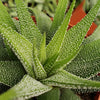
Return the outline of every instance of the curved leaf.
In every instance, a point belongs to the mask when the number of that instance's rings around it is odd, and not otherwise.
[[[76,89],[82,90],[83,89],[91,91],[92,90],[96,91],[100,90],[100,82],[89,80],[84,79],[69,73],[63,70],[61,71],[60,71],[56,74],[46,79],[40,81],[43,83],[50,86],[56,86],[65,88]]]
[[[89,29],[98,11],[100,7],[100,0],[98,0],[97,4],[93,7],[85,17],[76,25],[67,32],[65,36],[64,41],[62,45],[58,59],[59,60],[66,60],[66,64],[76,56],[80,47],[80,44],[81,46],[83,40],[84,40],[85,35]]]
[[[94,76],[100,72],[100,32],[99,34],[100,30],[100,25],[98,28],[93,35],[94,36],[91,36],[84,41],[82,45],[81,49],[79,53],[76,57],[66,68],[66,70],[76,75],[81,77],[88,78]]]
[[[30,75],[33,77],[34,77],[34,74],[32,64],[32,58],[33,60],[32,55],[32,44],[23,36],[18,33],[14,30],[11,29],[11,28],[4,24],[1,24],[0,26],[0,30],[1,34],[4,38],[9,44],[9,47],[10,45],[12,49],[17,56],[20,60],[24,66],[25,69],[28,73]]]
[[[64,20],[59,28],[56,32],[54,36],[50,42],[47,46],[46,50],[47,58],[48,59],[52,58],[55,54],[58,54],[60,49],[63,42],[64,37],[67,29],[68,25],[72,12],[75,5],[75,2],[77,1],[74,0],[73,1],[69,10]],[[50,66],[49,65],[49,69],[50,69],[49,72],[51,69],[50,68],[51,66],[52,68],[52,62],[51,64],[49,63]],[[45,69],[48,69],[48,66],[44,66]],[[48,73],[48,70],[46,70],[47,71]],[[55,58],[54,60],[56,60]]]
[[[16,30],[16,28],[10,16],[7,11],[6,7],[3,5],[1,0],[0,1],[0,23],[4,23],[8,25],[10,27],[11,27]]]
[[[19,21],[13,18],[13,21],[16,27],[18,32],[20,33],[21,32],[20,28]]]
[[[36,38],[37,43],[37,47],[39,48],[41,39],[42,37],[42,35],[39,30],[36,26],[31,17],[28,11],[23,2],[23,0],[15,0],[16,6],[17,6],[17,10],[19,21],[20,22],[21,34],[25,36],[31,43],[33,43],[33,39]]]
[[[7,48],[6,48],[3,40],[0,34],[0,61],[11,60],[11,58],[8,53],[7,50]]]
[[[43,79],[47,77],[46,71],[44,69],[40,61],[39,60],[37,54],[38,56],[37,52],[36,43],[34,40],[33,45],[33,63],[34,67],[33,65],[34,68],[34,72],[37,80],[38,79]]]
[[[45,61],[44,65],[44,69],[45,69],[47,73],[49,73],[51,69],[53,66],[52,66],[55,62],[58,56],[58,54],[53,55],[51,58],[50,58]]]
[[[0,100],[10,100],[18,98],[23,98],[28,99],[33,97],[38,96],[42,94],[51,90],[52,88],[52,87],[44,85],[38,81],[34,79],[28,75],[25,75],[21,81],[22,82],[20,82],[16,85],[3,94],[1,95],[0,96]]]
[[[79,53],[74,60],[71,61],[68,66],[66,67],[66,58],[65,60],[63,60],[57,61],[53,66],[53,68],[51,72],[48,74],[51,75],[59,71],[59,69],[63,68],[67,67],[65,68],[67,69],[66,70],[76,75],[83,77],[91,77],[89,76],[94,75],[96,74],[100,71],[99,68],[99,63],[97,64],[96,65],[97,61],[98,60],[94,59],[96,57],[96,58],[99,57],[99,48],[98,50],[99,46],[99,43],[94,44],[92,43],[92,47],[94,48],[90,48],[91,46],[89,46],[89,42],[91,44],[90,42],[96,41],[96,40],[100,39],[100,33],[99,35],[100,30],[100,26],[98,26],[98,27],[94,33],[86,39],[85,40],[82,44],[83,45],[84,45],[85,46],[81,46],[79,50],[80,51]],[[96,55],[95,55],[96,56],[92,58],[95,60],[90,61],[90,59],[87,60],[89,61],[86,61],[87,57],[87,56],[91,56],[93,52],[94,55],[94,51],[96,53],[98,54]],[[89,51],[89,53],[87,53],[87,55],[84,53],[88,52]],[[97,47],[97,48],[94,47],[98,46]],[[84,58],[82,56],[83,54]],[[83,44],[88,44],[86,45]],[[94,66],[96,67],[93,67]]]
[[[65,16],[65,12],[68,5],[68,0],[60,0],[58,5],[56,11],[53,22],[51,26],[50,30],[47,34],[47,42],[49,42],[52,38],[58,28],[61,24]]]
[[[0,23],[5,23],[6,24],[10,27],[15,30],[17,30],[15,25],[12,19],[8,13],[6,7],[3,5],[1,0],[0,1]],[[6,49],[9,49],[6,51],[10,57],[10,59],[12,54],[13,54],[11,49],[10,48],[7,44],[5,40],[4,42],[6,47]],[[10,54],[11,54],[11,55],[10,56]]]
[[[68,25],[72,12],[75,5],[75,0],[73,0],[73,2],[66,16],[58,30],[56,32],[54,36],[50,42],[47,46],[46,51],[47,49],[46,53],[47,51],[47,58],[51,58],[54,54],[59,53],[59,49],[60,49],[65,35]]]

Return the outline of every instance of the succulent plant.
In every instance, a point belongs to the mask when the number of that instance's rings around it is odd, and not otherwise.
[[[47,14],[52,17],[54,17],[55,10],[57,5],[56,0],[24,0],[24,3],[26,7],[36,8],[41,11],[45,12]],[[6,6],[9,13],[12,17],[16,17],[17,15],[16,11],[16,7],[15,0],[2,0],[3,3],[4,1],[5,6]]]
[[[100,29],[100,25],[96,30],[93,35],[86,39],[84,38],[90,27],[99,9],[100,5],[100,0],[97,3],[81,21],[77,25],[73,26],[70,30],[66,31],[68,27],[68,25],[73,9],[75,5],[75,0],[73,0],[69,10],[65,16],[68,0],[60,0],[56,10],[55,16],[53,22],[50,19],[47,15],[42,12],[36,10],[35,8],[33,11],[36,16],[37,26],[35,24],[32,20],[29,13],[22,0],[15,0],[19,22],[11,18],[1,1],[0,2],[0,44],[0,85],[1,91],[0,100],[24,100],[28,99],[37,100],[66,100],[69,96],[69,100],[73,98],[73,100],[78,99],[80,100],[80,98],[74,94],[71,90],[79,92],[91,92],[100,90],[100,82],[92,80],[91,78],[95,77],[100,70],[100,47],[99,49],[100,43],[100,35],[99,33]]]

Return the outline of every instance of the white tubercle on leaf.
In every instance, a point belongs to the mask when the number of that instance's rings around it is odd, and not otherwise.
[[[51,40],[53,36],[63,21],[64,19],[66,10],[68,6],[68,1],[70,0],[59,0],[59,2],[55,13],[53,22],[49,31],[47,34],[47,43]]]
[[[4,23],[8,25],[10,27],[11,27],[16,30],[16,28],[12,19],[8,13],[6,7],[3,5],[1,0],[0,1],[0,23]]]
[[[52,59],[53,55],[55,57],[54,55],[60,54],[59,53],[59,51],[62,45],[64,37],[65,37],[66,32],[69,22],[70,18],[72,14],[73,9],[75,5],[75,2],[77,1],[74,0],[73,1],[69,10],[65,18],[62,23],[59,27],[54,36],[47,46],[46,51],[47,57],[47,61],[49,58],[49,61],[51,57]],[[56,59],[53,60],[55,61],[52,61],[53,63],[50,63],[48,64],[49,66],[45,66],[45,69],[47,69],[47,67],[49,67],[49,71],[47,70],[48,73],[52,68],[53,66],[51,65],[53,65],[56,60],[58,58],[56,57]],[[64,3],[64,0],[63,1]]]
[[[89,12],[78,24],[74,26],[66,33],[62,46],[60,50],[60,52],[59,56],[57,60],[66,60],[66,64],[73,59],[74,59],[77,54],[78,54],[80,46],[82,43],[86,34],[88,31],[94,19],[95,18],[100,7],[100,0],[98,0],[97,4],[92,8]]]
[[[35,39],[34,38],[33,45],[33,65],[36,79],[43,79],[47,77],[46,71],[44,69],[40,61],[39,61],[37,52],[36,43]]]
[[[38,96],[42,94],[51,90],[52,88],[52,87],[44,85],[40,82],[34,79],[28,75],[25,75],[21,81],[9,90],[3,94],[1,95],[0,96],[0,100],[11,100],[15,99],[19,97],[20,98],[28,99],[33,97]]]
[[[16,5],[17,9],[18,16],[20,24],[21,34],[25,36],[31,43],[33,43],[33,39],[36,38],[37,47],[39,48],[42,37],[42,33],[41,35],[40,31],[35,24],[32,19],[28,11],[23,2],[23,0],[15,0]]]
[[[30,75],[33,77],[34,77],[34,74],[32,64],[32,58],[33,60],[32,55],[32,45],[25,37],[21,35],[11,28],[4,24],[0,24],[0,30],[1,34],[4,38],[9,44],[9,45],[20,60],[22,63],[25,69],[28,73]]]
[[[92,89],[95,90],[100,90],[100,82],[99,81],[97,82],[98,81],[87,80],[74,75],[70,73],[63,70],[60,71],[56,74],[48,78],[41,81],[42,83],[47,84],[50,86],[56,86],[65,88],[76,89],[80,89],[78,90],[83,89],[92,91]]]

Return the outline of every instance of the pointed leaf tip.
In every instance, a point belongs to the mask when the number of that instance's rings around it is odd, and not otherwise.
[[[38,49],[40,46],[41,39],[42,37],[42,33],[41,35],[40,31],[35,24],[32,19],[28,11],[23,2],[23,0],[15,0],[16,5],[17,7],[17,11],[20,24],[21,34],[25,36],[31,43],[33,43],[33,39],[36,38],[36,43]]]

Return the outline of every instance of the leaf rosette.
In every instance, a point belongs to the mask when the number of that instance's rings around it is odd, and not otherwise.
[[[0,52],[1,53],[0,58],[0,83],[1,83],[10,87],[10,89],[0,95],[0,100],[17,100],[15,99],[22,100],[29,99],[36,96],[38,100],[43,100],[41,99],[49,100],[49,96],[47,99],[47,95],[51,95],[52,100],[58,100],[63,98],[63,93],[60,98],[60,88],[65,88],[62,92],[67,94],[66,88],[77,90],[80,91],[100,91],[100,81],[87,80],[89,79],[97,74],[100,70],[100,50],[99,46],[100,42],[100,36],[98,32],[100,30],[99,26],[92,36],[84,40],[84,38],[90,27],[99,9],[100,5],[100,0],[97,3],[81,21],[76,25],[66,32],[72,13],[76,1],[74,0],[73,1],[68,12],[65,14],[67,6],[68,0],[60,0],[55,14],[54,21],[52,22],[49,17],[42,12],[37,11],[37,9],[32,10],[36,17],[37,23],[37,27],[32,20],[29,13],[22,0],[15,0],[17,11],[19,21],[12,20],[6,10],[1,1],[0,2],[0,9],[4,9],[0,11],[0,34],[4,40],[0,39],[1,45],[1,49],[5,53]],[[71,92],[72,96],[74,94]]]

